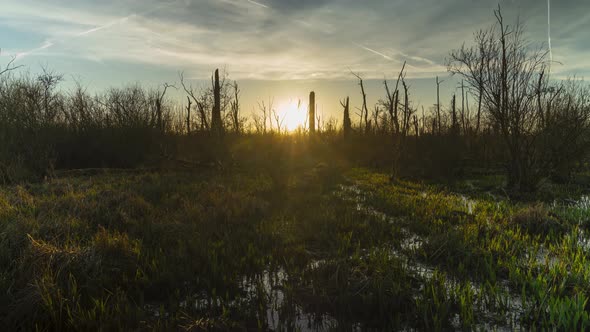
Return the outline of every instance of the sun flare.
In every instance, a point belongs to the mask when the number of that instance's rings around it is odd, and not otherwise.
[[[294,99],[289,101],[286,101],[278,105],[277,109],[282,123],[282,127],[288,131],[294,131],[300,128],[304,128],[307,123],[307,106],[298,100]]]

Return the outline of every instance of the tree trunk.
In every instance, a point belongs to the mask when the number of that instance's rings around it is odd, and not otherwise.
[[[187,106],[187,116],[186,121],[187,135],[190,135],[191,133],[191,105],[192,107],[191,99],[187,96],[188,105]]]
[[[211,125],[213,132],[217,135],[221,135],[223,132],[221,117],[221,88],[219,80],[219,70],[217,69],[215,70],[214,79],[213,89],[214,97],[214,102],[212,116]]]
[[[312,91],[309,96],[309,130],[310,134],[314,134],[315,132],[315,93],[316,92]]]
[[[347,97],[345,103],[340,103],[342,104],[344,108],[343,123],[343,133],[344,137],[348,137],[350,133],[351,129],[351,122],[349,110],[349,97]]]

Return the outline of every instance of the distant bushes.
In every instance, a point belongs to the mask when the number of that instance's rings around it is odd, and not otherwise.
[[[92,96],[79,85],[72,91],[57,90],[62,77],[46,70],[41,74],[35,77],[25,74],[19,76],[7,75],[0,77],[0,182],[16,182],[26,179],[42,178],[51,174],[55,168],[118,167],[133,167],[141,165],[151,156],[160,152],[164,143],[163,135],[171,130],[170,109],[166,106],[156,109],[158,91],[149,91],[137,85],[119,89],[111,89],[100,95]],[[158,126],[159,112],[162,113],[162,126]]]

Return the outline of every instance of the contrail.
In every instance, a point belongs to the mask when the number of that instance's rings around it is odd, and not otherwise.
[[[553,62],[553,58],[551,40],[551,5],[550,0],[547,0],[548,10],[548,44],[550,59],[551,62]]]
[[[132,14],[130,15],[122,18],[94,28],[79,33],[75,35],[77,37],[87,35],[104,29],[109,28],[115,25],[124,23],[125,22],[130,18],[131,18],[137,15],[136,14]]]
[[[352,44],[356,45],[356,46],[373,53],[382,57],[388,60],[392,61],[394,59],[382,53],[375,50],[359,44],[355,43]]]
[[[141,16],[149,14],[155,11],[172,5],[172,3],[165,3],[154,7],[139,14],[132,14],[121,18],[93,28],[76,34],[72,37],[60,40],[51,40],[45,41],[43,45],[37,48],[24,52],[18,53],[16,56],[17,59],[21,59],[32,54],[42,50],[47,49],[56,45],[62,44],[72,39],[82,37],[96,32],[105,29],[112,27],[116,25],[125,23],[131,18],[133,18],[137,16]]]
[[[249,0],[247,1],[255,5],[265,8],[269,8],[268,6],[258,2],[251,0]]]
[[[51,47],[54,45],[54,42],[50,40],[46,40],[40,47],[24,52],[21,52],[16,54],[16,60],[18,60],[31,54]]]

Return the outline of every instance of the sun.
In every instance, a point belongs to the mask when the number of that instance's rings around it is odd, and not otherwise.
[[[300,128],[305,128],[307,121],[307,107],[297,99],[291,99],[293,100],[281,102],[277,107],[277,109],[282,123],[282,127],[288,131],[294,131]]]

